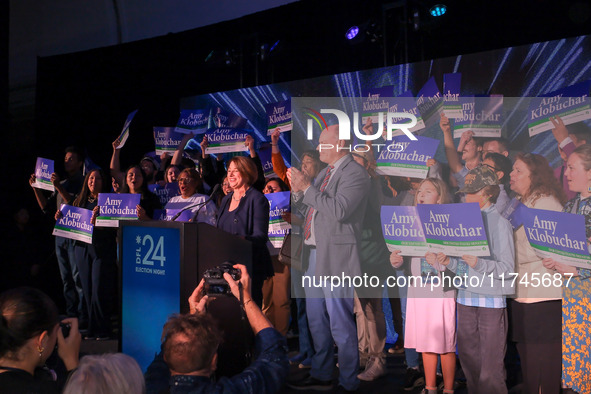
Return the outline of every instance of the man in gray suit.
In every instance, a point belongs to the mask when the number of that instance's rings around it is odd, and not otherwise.
[[[316,178],[313,184],[303,173],[294,168],[290,171],[292,190],[296,204],[305,214],[303,234],[305,239],[304,259],[307,255],[308,268],[305,276],[312,278],[311,285],[304,279],[307,301],[307,315],[315,352],[309,378],[289,384],[291,388],[306,390],[330,390],[332,385],[331,379],[334,367],[333,352],[333,342],[338,346],[339,384],[344,391],[355,391],[358,387],[357,371],[359,366],[357,336],[353,308],[354,287],[348,282],[333,288],[330,282],[318,288],[318,279],[328,276],[338,278],[360,276],[359,244],[369,182],[367,171],[354,161],[348,150],[349,141],[339,140],[338,125],[332,125],[323,130],[319,139],[320,160],[329,165]]]

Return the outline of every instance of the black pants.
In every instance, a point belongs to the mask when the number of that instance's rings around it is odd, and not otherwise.
[[[113,312],[116,298],[117,280],[116,249],[115,244],[101,245],[88,244],[80,242],[76,242],[75,251],[76,264],[78,265],[82,287],[88,311],[89,319],[89,335],[96,336],[110,336],[112,331],[111,323],[110,319]]]
[[[520,357],[523,376],[523,385],[522,394],[536,394],[540,393],[544,394],[560,393],[561,383],[562,343],[561,339],[562,327],[562,312],[561,299],[528,304],[513,302],[511,310],[513,340],[515,341]]]

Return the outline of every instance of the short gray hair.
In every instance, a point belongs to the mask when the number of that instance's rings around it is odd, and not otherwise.
[[[137,362],[131,357],[122,353],[112,353],[114,354],[92,355],[88,355],[82,358],[78,367],[71,375],[62,394],[107,394],[116,393],[145,394],[146,390],[144,378],[141,370]]]

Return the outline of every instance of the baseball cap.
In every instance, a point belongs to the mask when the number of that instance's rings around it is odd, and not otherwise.
[[[468,172],[465,178],[464,187],[457,192],[464,193],[475,193],[487,186],[498,185],[498,179],[494,171],[487,166],[483,165],[479,165],[473,169]]]

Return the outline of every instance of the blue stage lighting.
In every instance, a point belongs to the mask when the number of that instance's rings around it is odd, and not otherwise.
[[[359,27],[357,26],[353,26],[347,31],[346,36],[347,40],[351,40],[356,37],[359,32]]]
[[[269,50],[269,54],[271,52],[279,45],[280,41],[281,40],[277,40],[271,47]]]
[[[445,14],[447,9],[446,5],[441,4],[437,4],[430,8],[430,13],[432,16],[437,17],[441,16]]]

